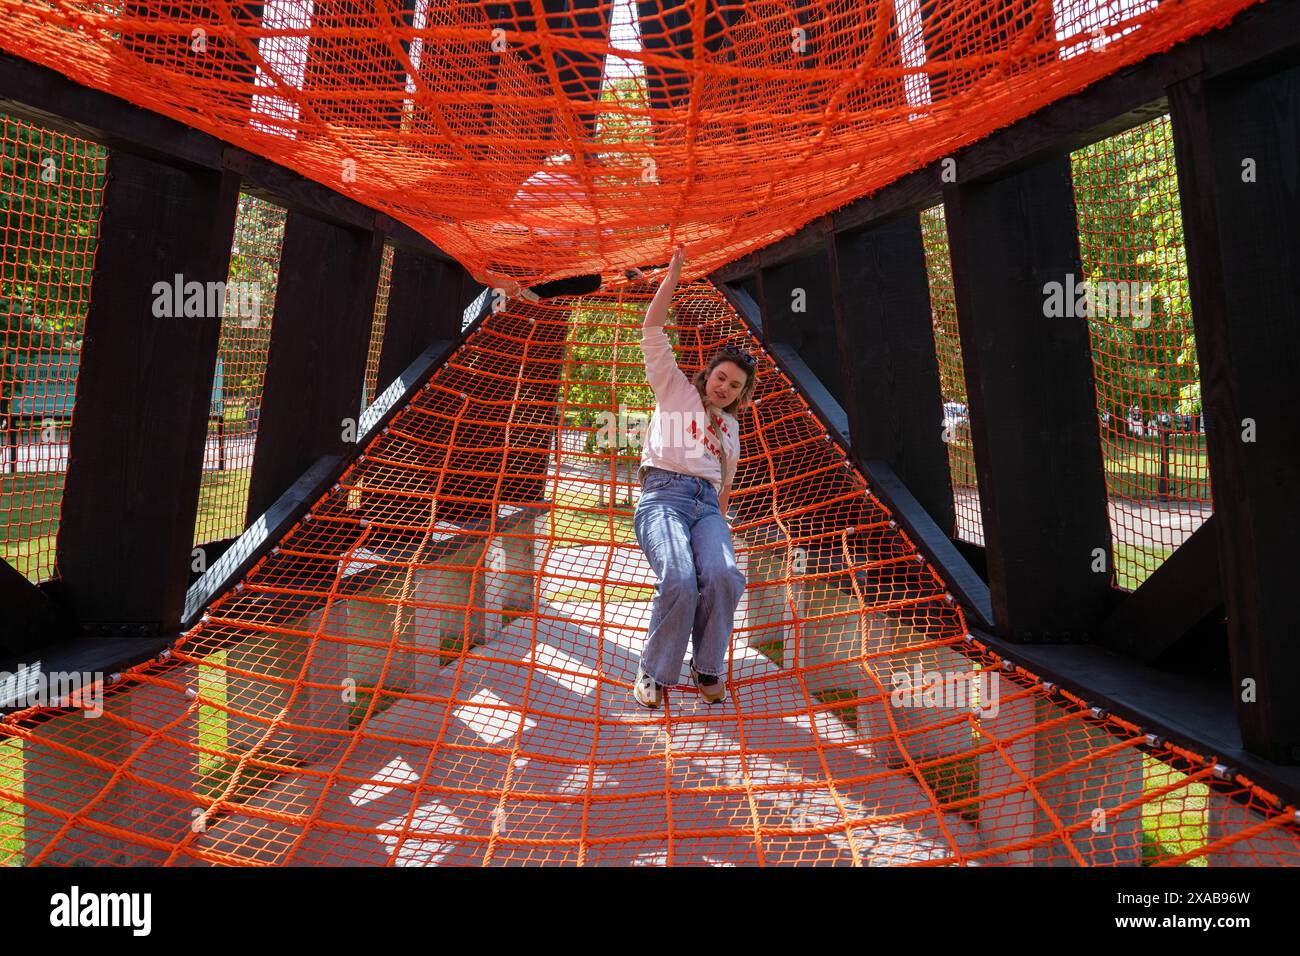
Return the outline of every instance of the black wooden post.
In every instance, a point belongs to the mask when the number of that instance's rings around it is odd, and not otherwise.
[[[320,32],[356,26],[362,14],[351,0],[315,0],[312,6],[312,27],[316,32],[310,38],[302,89],[312,95],[312,112],[323,120],[341,125],[371,126],[382,123],[397,129],[403,113],[403,99],[399,94],[380,104],[355,94],[371,89],[404,91],[407,71],[396,51],[382,36],[382,31],[391,26],[391,19],[376,7],[364,14],[363,25],[371,26],[380,37],[348,39]],[[415,0],[401,0],[397,13],[398,22],[409,28],[414,22]],[[402,38],[397,47],[404,53],[408,51],[409,42]]]
[[[211,0],[172,0],[164,5],[141,0],[126,0],[120,16],[132,25],[123,32],[121,42],[124,50],[143,61],[163,66],[168,70],[211,82],[219,77],[222,85],[222,106],[228,115],[236,106],[245,113],[251,109],[257,66],[253,50],[229,31],[231,25],[245,29],[256,29],[261,25],[264,3],[256,1],[217,5]],[[187,32],[175,31],[176,23],[186,23]],[[159,29],[155,34],[151,29],[155,23]]]
[[[146,634],[178,626],[187,584],[221,320],[220,300],[214,293],[227,279],[239,186],[237,174],[176,168],[117,151],[109,154],[96,261],[86,322],[57,548],[57,570],[65,597],[83,624],[115,624],[114,633]]]
[[[322,455],[348,452],[354,448],[370,327],[382,258],[382,235],[329,223],[290,211],[286,220],[273,324],[249,492],[247,521],[258,517]]]
[[[1113,602],[1110,535],[1087,317],[1075,314],[1075,289],[1082,278],[1069,156],[1057,156],[1001,178],[960,184],[944,190],[959,330],[964,362],[995,627],[999,635],[1023,642],[1088,640]],[[1053,309],[1052,289],[1061,308]]]
[[[952,529],[955,519],[947,453],[943,439],[940,382],[933,337],[931,307],[919,216],[906,215],[856,232],[836,236],[833,243],[832,274],[838,281],[837,346],[844,360],[849,388],[844,400],[849,413],[853,453],[861,460],[882,459],[890,466],[940,528]]]
[[[1293,382],[1300,360],[1300,195],[1300,67],[1274,73],[1203,81],[1197,75],[1169,89],[1213,494],[1220,569],[1227,616],[1234,697],[1244,748],[1279,763],[1300,764],[1300,695],[1295,692],[1300,663],[1291,598],[1300,565],[1295,556],[1300,517],[1295,498],[1300,485],[1300,435]]]
[[[564,98],[571,103],[594,103],[600,101],[605,58],[600,52],[547,49],[534,42],[516,48],[524,64],[544,86],[553,88],[557,84]],[[613,6],[601,0],[543,0],[542,7],[546,17],[546,27],[551,33],[608,43]],[[516,0],[505,4],[489,4],[487,9],[494,25],[508,30],[535,31],[539,29],[531,0]],[[595,137],[599,117],[594,111],[573,109],[574,132],[579,136]],[[547,118],[547,123],[563,125],[562,117],[555,115]],[[544,137],[549,127],[538,132]],[[554,69],[554,85],[551,74]]]
[[[767,295],[767,288],[764,281],[763,272],[760,267],[753,273],[753,296],[759,311],[759,337],[762,344],[766,349],[769,343],[769,335],[767,319],[768,312]]]
[[[465,270],[457,264],[433,259],[398,247],[394,252],[391,284],[378,372],[378,387],[380,392],[435,340],[453,340],[459,335],[466,305],[463,278]]]
[[[836,340],[833,331],[833,304],[831,295],[829,262],[824,245],[812,254],[786,263],[761,268],[764,343],[787,345],[799,354],[820,381],[841,405],[845,405],[845,387]]]
[[[641,43],[646,52],[675,56],[687,60],[693,58],[694,38],[692,26],[693,0],[638,0],[636,5]],[[646,64],[647,95],[649,104],[654,110],[665,110],[686,105],[690,91],[690,77],[682,70],[674,70],[655,64]],[[727,29],[738,21],[744,12],[744,5],[716,0],[704,0],[704,47],[707,55],[713,58],[728,40]],[[653,120],[654,127],[657,132],[662,121]],[[790,49],[788,42],[777,48]]]

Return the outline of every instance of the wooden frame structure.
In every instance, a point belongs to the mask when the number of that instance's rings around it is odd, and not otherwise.
[[[1299,198],[1294,189],[1300,91],[1300,2],[1276,0],[1244,12],[1228,27],[1144,60],[954,155],[959,178],[947,184],[937,162],[712,275],[951,586],[983,640],[1047,678],[1166,735],[1218,754],[1278,793],[1300,794],[1300,694],[1288,693],[1300,666],[1284,599],[1296,576],[1297,511],[1288,491],[1300,486],[1296,428],[1285,416],[1285,388],[1300,358]],[[0,110],[109,146],[115,182],[105,200],[103,246],[88,319],[104,337],[86,352],[59,545],[61,581],[36,587],[0,565],[0,654],[93,670],[145,659],[170,642],[208,596],[257,558],[351,458],[333,428],[358,400],[365,344],[344,318],[373,300],[382,243],[398,248],[380,379],[395,381],[367,426],[373,428],[447,358],[463,335],[456,323],[478,290],[449,258],[416,232],[287,169],[17,58],[0,55]],[[1079,268],[1067,153],[1166,112],[1172,113],[1217,511],[1212,521],[1133,594],[1117,594],[1086,568],[1085,556],[1110,544],[1085,333],[1043,326],[1026,335],[1010,319],[1032,307],[1043,277]],[[249,515],[269,516],[269,526],[225,554],[193,591],[188,561],[218,327],[215,320],[149,330],[149,356],[167,385],[124,383],[108,371],[132,360],[118,316],[142,309],[135,270],[225,278],[236,200],[241,188],[287,208],[286,274],[272,348],[262,453]],[[940,201],[946,207],[987,544],[982,550],[951,539],[952,499],[938,426],[940,413],[918,213]],[[1048,428],[1029,400],[1050,378],[1066,389],[1065,424],[1044,463],[1005,439],[1002,423]],[[1192,639],[1223,642],[1231,675],[1179,674],[1149,666]],[[311,309],[336,304],[326,376],[303,329]],[[351,248],[350,268],[329,268],[317,287],[299,281],[318,248]],[[142,233],[158,260],[134,266],[112,247]],[[805,288],[812,306],[802,314],[785,308],[791,288]],[[573,82],[590,87],[591,64],[540,64],[573,71]],[[1242,189],[1242,157],[1269,173]],[[136,456],[126,471],[113,472],[110,456],[125,446]],[[813,316],[830,316],[835,338],[814,335]],[[1261,441],[1241,441],[1241,421],[1256,422]],[[431,293],[441,304],[432,321],[418,309]],[[92,505],[118,499],[130,520]],[[284,397],[306,390],[313,399],[296,410]],[[1227,629],[1205,624],[1223,604]],[[1024,359],[1007,375],[1007,350]],[[166,214],[202,207],[201,217]]]

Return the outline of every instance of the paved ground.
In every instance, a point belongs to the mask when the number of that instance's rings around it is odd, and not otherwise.
[[[1196,502],[1177,501],[1166,504],[1126,500],[1118,501],[1111,499],[1108,508],[1112,531],[1116,542],[1144,548],[1158,548],[1177,549],[1213,512],[1213,505]],[[959,518],[960,537],[980,545],[984,544],[978,494],[970,489],[958,489],[954,495]]]
[[[738,647],[733,667],[748,678],[722,707],[707,708],[692,691],[670,692],[666,712],[644,712],[627,695],[650,606],[646,602],[608,606],[603,621],[593,604],[547,604],[543,616],[525,615],[457,666],[442,668],[424,690],[432,700],[403,700],[373,719],[345,753],[282,780],[252,801],[260,811],[316,815],[313,827],[241,813],[222,819],[199,838],[199,846],[250,861],[316,865],[385,863],[391,857],[400,866],[550,863],[601,865],[854,863],[881,866],[945,858],[982,847],[980,833],[955,815],[937,815],[927,794],[904,772],[888,772],[834,716],[810,714],[797,672],[784,672],[749,648]]]

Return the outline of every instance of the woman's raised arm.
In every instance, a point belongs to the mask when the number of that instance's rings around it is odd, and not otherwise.
[[[646,312],[641,339],[641,344],[647,379],[658,401],[677,391],[692,388],[688,379],[677,365],[664,327],[667,317],[668,307],[679,278],[682,264],[685,258],[685,249],[679,246],[675,252],[667,274]]]
[[[676,249],[669,265],[667,274],[648,307],[643,325],[646,328],[665,325],[668,315],[668,308],[680,277],[682,266],[685,260],[685,247],[680,245]]]

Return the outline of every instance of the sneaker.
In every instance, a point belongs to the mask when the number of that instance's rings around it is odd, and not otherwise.
[[[633,688],[633,695],[638,703],[647,708],[657,708],[661,705],[663,698],[663,685],[656,682],[650,675],[646,674],[638,667],[637,675]]]
[[[692,662],[691,669],[692,679],[699,691],[702,698],[706,703],[713,704],[724,702],[727,698],[726,684],[720,677],[700,674]]]

